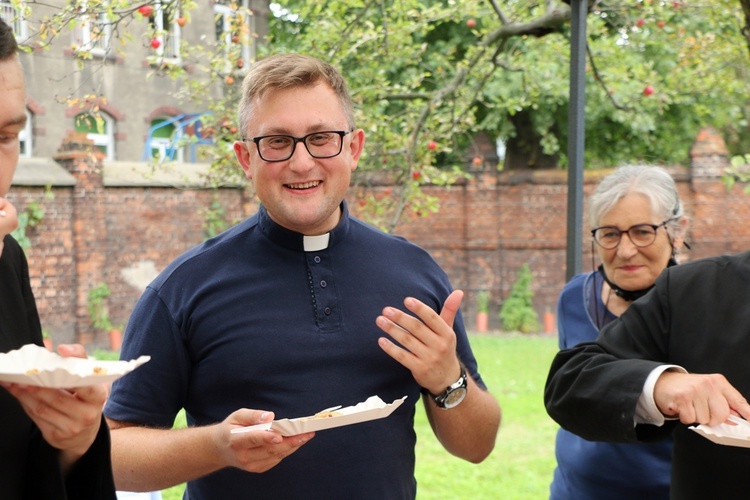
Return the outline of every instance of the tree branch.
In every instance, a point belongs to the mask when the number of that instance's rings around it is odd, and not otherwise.
[[[459,68],[449,83],[442,88],[437,90],[431,99],[426,103],[415,122],[409,142],[406,165],[412,165],[411,159],[415,156],[420,134],[432,110],[456,92],[476,65],[481,61],[490,48],[503,43],[509,38],[517,36],[528,35],[540,37],[559,31],[570,21],[571,13],[570,7],[566,5],[561,5],[557,8],[553,9],[536,19],[525,23],[512,23],[504,24],[486,36],[478,46],[480,50],[465,66]],[[395,211],[390,226],[395,227],[401,216],[406,204],[399,202],[399,208]]]
[[[612,104],[615,108],[620,110],[627,111],[632,111],[632,109],[621,105],[614,99],[614,96],[610,92],[604,80],[601,76],[596,65],[594,57],[592,52],[588,43],[587,42],[586,47],[587,54],[596,80],[602,88]]]

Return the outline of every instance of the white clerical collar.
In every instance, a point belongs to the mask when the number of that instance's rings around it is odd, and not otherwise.
[[[303,235],[304,251],[309,252],[313,252],[323,250],[328,247],[330,237],[330,233],[326,233],[321,235],[315,236],[311,236]]]

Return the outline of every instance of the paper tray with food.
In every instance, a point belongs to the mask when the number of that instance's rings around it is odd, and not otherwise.
[[[150,360],[150,356],[142,356],[137,359],[129,361],[105,361],[87,358],[63,357],[35,344],[27,344],[19,349],[0,354],[0,381],[51,388],[66,388],[81,387],[112,382]]]
[[[714,426],[700,425],[689,428],[694,431],[713,442],[718,444],[750,448],[750,422],[740,418],[730,415],[729,420],[737,425],[724,423]]]
[[[406,396],[387,404],[378,396],[372,396],[366,400],[356,405],[342,408],[338,407],[329,408],[310,416],[290,419],[282,419],[267,423],[233,429],[231,433],[241,433],[256,430],[273,430],[284,436],[289,436],[339,427],[388,417],[394,411],[404,402]]]

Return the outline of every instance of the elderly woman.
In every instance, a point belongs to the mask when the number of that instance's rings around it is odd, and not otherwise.
[[[676,264],[675,256],[682,245],[688,222],[673,179],[665,170],[657,167],[629,166],[620,168],[602,180],[590,198],[590,217],[593,239],[601,264],[596,271],[576,276],[564,287],[558,302],[559,348],[566,349],[582,342],[596,339],[600,329],[620,315],[636,300],[652,288],[657,277],[666,267]],[[672,440],[643,444],[625,444],[588,441],[560,428],[556,441],[557,468],[554,472],[550,498],[554,500],[617,499],[669,499]]]

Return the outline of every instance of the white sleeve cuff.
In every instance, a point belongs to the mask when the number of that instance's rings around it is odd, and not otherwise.
[[[670,369],[684,373],[689,373],[685,369],[677,365],[660,365],[651,372],[644,383],[642,392],[637,403],[634,419],[634,425],[639,424],[650,424],[658,426],[662,426],[665,421],[665,417],[658,409],[654,400],[654,389],[656,382],[663,372]]]

